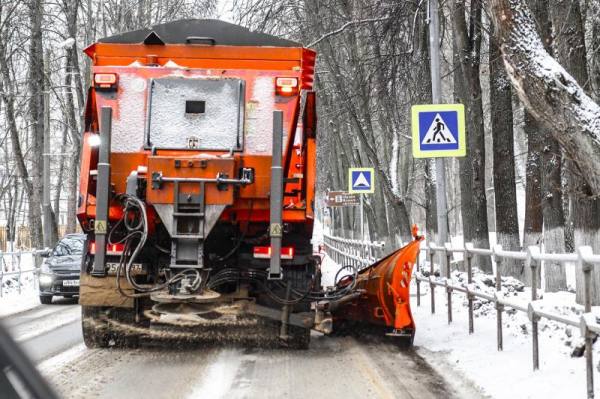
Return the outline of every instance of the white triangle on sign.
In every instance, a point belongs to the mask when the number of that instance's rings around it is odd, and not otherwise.
[[[422,145],[433,144],[453,144],[457,143],[456,139],[439,113],[437,113],[421,143]]]
[[[353,188],[370,188],[370,184],[368,180],[366,178],[363,172],[360,172],[360,173],[357,178],[354,182],[353,184]]]

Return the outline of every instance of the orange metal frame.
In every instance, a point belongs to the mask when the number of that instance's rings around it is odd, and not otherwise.
[[[275,78],[280,76],[297,77],[303,90],[312,90],[314,75],[315,52],[305,48],[254,47],[187,45],[159,45],[95,43],[84,50],[93,61],[92,73],[109,72],[120,74],[132,74],[146,80],[169,76],[175,73],[179,76],[190,77],[226,77],[242,79],[246,82],[245,108],[255,106],[250,95],[255,80],[259,77]],[[283,216],[284,222],[302,222],[312,224],[314,215],[313,206],[316,175],[316,141],[315,136],[296,131],[300,116],[301,94],[289,97],[277,96],[273,82],[274,110],[284,111],[284,127],[287,145],[284,152],[284,174],[289,180],[285,185],[284,209]],[[113,119],[119,120],[121,113],[128,111],[120,108],[123,92],[119,86],[117,93],[109,95],[91,88],[88,97],[85,118],[81,164],[80,189],[81,200],[78,209],[78,217],[84,229],[91,229],[90,220],[95,218],[95,181],[94,172],[97,162],[97,149],[89,146],[88,138],[99,131],[98,116],[101,107],[110,105],[113,109]],[[241,188],[235,198],[226,199],[233,204],[220,216],[223,221],[229,219],[269,222],[269,193],[271,156],[253,154],[245,150],[233,154],[234,170],[242,167],[255,169],[255,183]],[[141,148],[135,153],[111,153],[111,183],[115,193],[125,192],[126,177],[140,166],[152,166],[150,151]],[[224,155],[224,151],[160,150],[156,155],[167,165],[168,159],[194,157],[204,153],[215,155]],[[224,203],[221,194],[214,189],[206,192],[206,203]],[[314,96],[311,101],[306,102],[306,114],[312,119],[307,122],[314,129],[315,121]],[[121,217],[119,209],[116,205],[109,210],[109,219],[116,220]],[[272,126],[263,126],[265,140],[271,140]],[[168,199],[153,194],[148,196],[149,203]],[[139,92],[139,101],[146,105],[148,91]],[[164,67],[169,61],[177,64],[180,68]],[[188,177],[199,177],[187,170]]]

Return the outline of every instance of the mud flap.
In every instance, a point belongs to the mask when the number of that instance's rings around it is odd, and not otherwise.
[[[79,303],[84,306],[108,306],[126,308],[134,308],[134,302],[132,298],[121,295],[116,286],[116,280],[114,276],[110,276],[103,278],[97,278],[93,277],[87,273],[83,272],[80,278],[80,292]],[[125,278],[121,277],[120,285],[123,291],[127,293],[133,293],[134,291]]]

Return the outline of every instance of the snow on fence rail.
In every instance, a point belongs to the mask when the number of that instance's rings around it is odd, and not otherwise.
[[[7,279],[11,279],[16,275],[17,290],[20,295],[22,291],[22,281],[23,275],[32,273],[34,280],[34,284],[36,284],[37,274],[37,270],[35,266],[39,257],[44,251],[27,251],[5,252],[0,251],[0,299],[5,294],[5,283]]]
[[[471,243],[466,243],[464,248],[453,247],[450,243],[440,246],[430,243],[420,250],[425,253],[430,269],[428,278],[421,273],[421,262],[417,261],[417,269],[415,274],[417,306],[420,306],[421,283],[429,284],[431,295],[431,314],[435,313],[435,287],[443,287],[447,294],[447,311],[448,323],[452,323],[452,296],[455,291],[465,294],[467,298],[469,334],[474,332],[474,298],[480,298],[494,303],[497,317],[497,349],[503,351],[503,333],[502,318],[505,307],[526,313],[532,325],[532,357],[534,370],[539,370],[539,346],[538,321],[543,318],[578,328],[585,341],[586,375],[588,398],[594,398],[593,365],[593,354],[592,347],[595,337],[600,334],[600,325],[591,310],[591,293],[592,271],[594,267],[600,267],[600,254],[594,254],[591,247],[579,247],[576,253],[559,254],[555,253],[542,253],[539,247],[531,246],[525,252],[505,251],[499,244],[490,249],[475,248]],[[576,262],[584,275],[584,313],[578,318],[568,317],[543,310],[540,305],[543,301],[538,299],[538,269],[543,261],[559,262],[563,264]],[[352,240],[325,235],[325,244],[328,255],[338,263],[350,263],[364,267],[379,259],[382,254],[383,243],[379,242],[375,243]],[[527,303],[517,303],[501,296],[501,263],[507,260],[520,260],[531,269],[532,282],[531,293],[531,301]],[[476,289],[473,283],[473,255],[489,256],[495,264],[495,290],[494,295]],[[446,276],[451,276],[451,259],[454,253],[462,253],[466,262],[467,276],[467,284],[463,286],[455,283],[451,277],[435,277],[434,272],[435,264],[434,260],[436,252],[442,256]],[[374,257],[371,251],[374,247],[380,250]]]

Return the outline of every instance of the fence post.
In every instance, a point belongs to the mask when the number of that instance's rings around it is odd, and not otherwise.
[[[22,272],[21,274],[22,269],[21,264],[22,264],[22,260],[21,255],[22,257],[22,252],[19,252],[17,256],[18,262],[17,261],[18,267],[18,271],[17,280],[18,290],[19,296],[22,292],[21,283],[22,282],[21,280]]]
[[[581,332],[585,340],[586,373],[587,387],[587,394],[588,398],[594,398],[593,367],[593,346],[594,334],[588,330],[586,316],[590,316],[591,322],[595,322],[595,316],[590,314],[591,310],[591,274],[593,265],[585,261],[584,258],[593,255],[592,247],[587,246],[578,248],[578,261],[584,276],[584,307],[585,313],[581,319],[582,323]]]
[[[537,279],[538,275],[537,270],[539,263],[538,259],[540,254],[540,248],[536,246],[530,246],[527,250],[526,267],[529,267],[531,272],[531,280],[532,284],[531,291],[531,298],[532,302],[537,300]],[[528,315],[532,325],[532,345],[533,367],[534,371],[539,369],[539,336],[538,325],[539,317],[535,312],[534,306],[530,303],[528,307]]]
[[[447,297],[448,317],[448,324],[452,323],[452,287],[449,286],[448,282],[451,281],[451,271],[452,243],[444,243],[444,251],[446,259],[446,288]]]
[[[501,266],[502,258],[496,255],[496,253],[502,251],[502,247],[499,245],[495,245],[492,252],[492,257],[495,263],[496,267],[495,279],[496,281],[496,289],[495,302],[497,313],[497,350],[502,352],[503,348],[502,316],[503,316],[504,305],[498,302],[499,295],[501,292],[501,275],[500,270]]]
[[[469,332],[469,334],[474,334],[474,295],[470,292],[472,281],[472,259],[473,255],[470,251],[474,248],[472,243],[465,243],[464,257],[464,261],[466,261],[467,269],[467,287],[468,295],[467,293],[468,303]]]
[[[434,314],[435,312],[435,286],[432,281],[433,281],[434,275],[434,250],[433,252],[431,241],[428,245],[428,253],[430,265],[430,273],[429,277],[430,281],[430,287],[431,309],[431,313]]]

